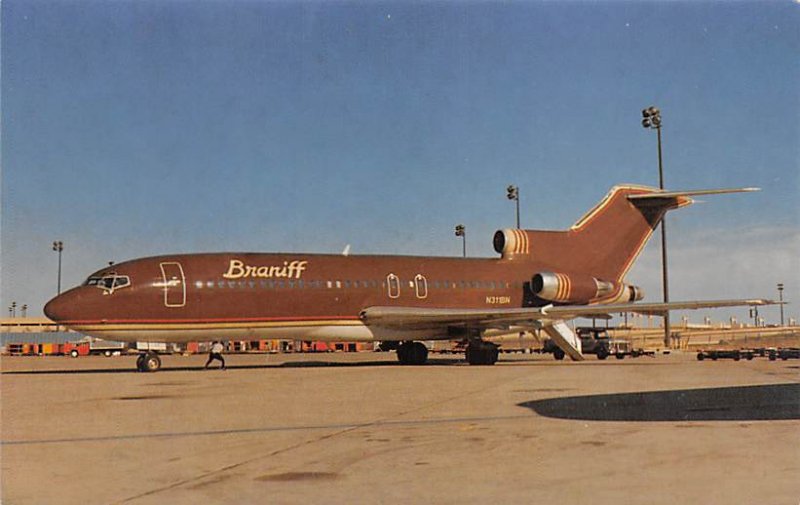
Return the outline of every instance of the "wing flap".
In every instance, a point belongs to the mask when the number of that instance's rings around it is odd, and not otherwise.
[[[494,327],[500,327],[512,323],[534,322],[542,318],[541,308],[495,309],[460,309],[374,306],[363,310],[358,317],[366,324],[390,328],[405,328],[410,329],[439,328],[445,326],[476,326],[485,328]]]
[[[660,303],[633,303],[609,305],[569,306],[549,306],[532,308],[479,309],[464,309],[374,306],[363,309],[359,316],[364,323],[371,326],[399,329],[439,329],[450,326],[470,327],[479,329],[498,328],[512,325],[533,327],[550,324],[554,321],[585,317],[606,318],[613,314],[625,312],[633,312],[647,314],[662,314],[667,311],[740,306],[774,305],[775,301],[763,299],[691,301]]]

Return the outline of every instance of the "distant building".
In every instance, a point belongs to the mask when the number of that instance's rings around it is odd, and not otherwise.
[[[11,318],[0,318],[0,346],[5,346],[8,342],[45,343],[63,343],[69,341],[74,341],[84,337],[81,334],[67,330],[63,327],[59,326],[52,321],[44,317],[15,317]]]

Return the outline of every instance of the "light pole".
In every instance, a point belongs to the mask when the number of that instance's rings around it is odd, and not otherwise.
[[[779,295],[779,299],[780,305],[779,303],[780,311],[780,324],[782,328],[784,325],[784,317],[783,300],[783,296],[782,294],[784,289],[784,285],[783,283],[779,283],[777,284],[777,288]]]
[[[661,128],[662,124],[660,112],[658,108],[652,106],[642,111],[643,118],[642,122],[642,126],[647,129],[655,129],[657,133],[659,180],[659,189],[664,190],[662,154]],[[664,303],[669,303],[667,255],[665,220],[666,214],[661,219],[661,239],[662,273],[663,299]],[[663,313],[664,323],[664,345],[669,349],[671,345],[670,332],[670,323],[669,312],[668,310]]]
[[[61,286],[61,273],[62,261],[63,241],[54,241],[52,246],[52,250],[58,252],[58,273],[57,292],[60,296]]]
[[[465,226],[461,224],[455,226],[455,236],[462,237],[462,245],[463,257],[466,257],[466,235]]]
[[[520,230],[520,222],[519,199],[519,187],[512,185],[507,186],[507,199],[516,201],[516,228]]]
[[[12,318],[16,317],[16,311],[17,303],[16,301],[12,301],[10,308],[10,313]]]
[[[21,317],[24,318],[26,317],[27,313],[27,308],[28,308],[27,304],[23,304],[21,307]]]
[[[752,306],[749,311],[749,314],[751,318],[752,318],[754,322],[754,326],[758,327],[759,323],[758,325],[759,319],[758,306]]]

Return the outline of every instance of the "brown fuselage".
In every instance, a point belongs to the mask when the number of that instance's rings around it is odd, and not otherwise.
[[[502,308],[542,304],[526,291],[531,275],[546,267],[516,260],[396,256],[352,256],[242,253],[213,253],[152,257],[118,264],[98,272],[91,277],[124,276],[130,278],[130,285],[113,291],[97,285],[85,285],[72,289],[48,305],[48,313],[63,324],[88,334],[121,340],[186,341],[198,338],[240,338],[297,337],[297,331],[325,327],[330,335],[316,334],[315,338],[364,340],[371,337],[352,332],[352,327],[361,326],[358,316],[364,308],[374,306]],[[292,262],[305,268],[289,270]],[[71,307],[80,308],[80,313],[71,313]],[[430,335],[429,338],[443,338],[447,335]]]

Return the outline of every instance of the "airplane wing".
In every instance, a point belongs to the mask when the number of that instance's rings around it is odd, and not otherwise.
[[[543,326],[555,321],[584,317],[606,318],[613,313],[632,312],[647,314],[662,314],[666,311],[739,306],[773,305],[775,301],[762,299],[737,300],[693,301],[661,303],[632,303],[609,305],[581,305],[549,306],[532,308],[474,309],[429,308],[374,306],[362,310],[359,316],[366,325],[397,329],[438,329],[450,326],[486,329],[512,326]]]

